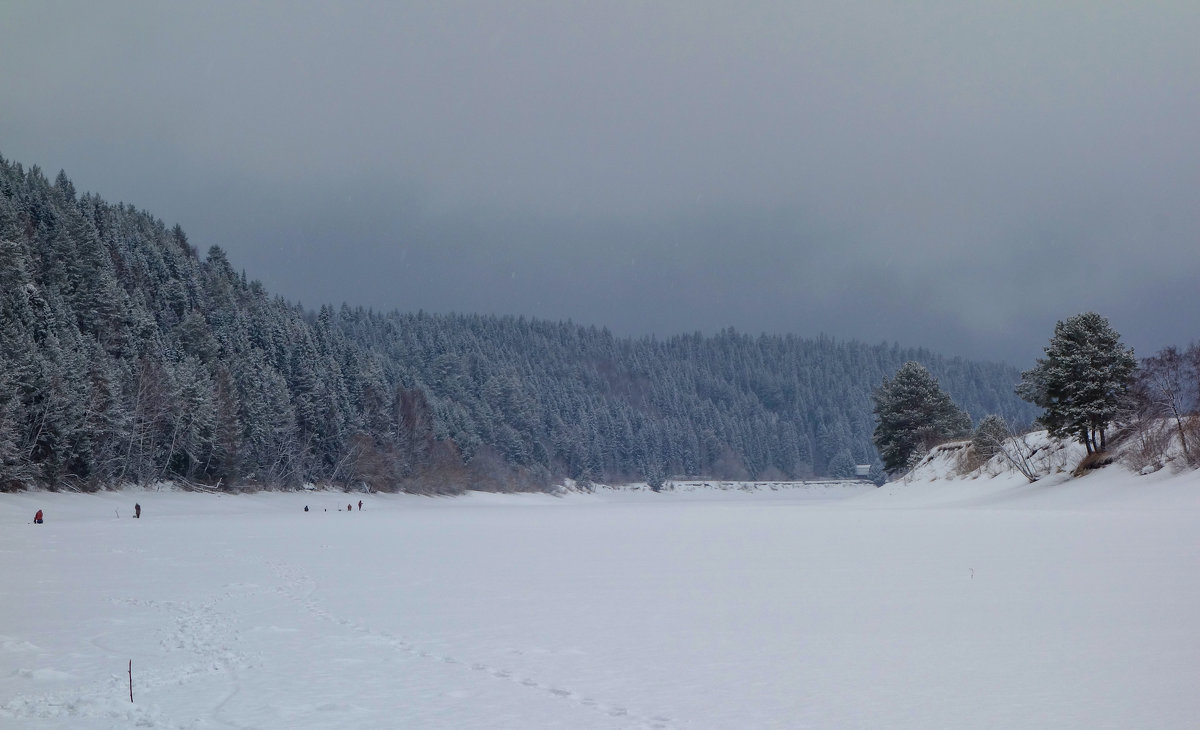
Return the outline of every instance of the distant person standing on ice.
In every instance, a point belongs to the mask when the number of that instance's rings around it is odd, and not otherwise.
[[[348,512],[353,511],[353,506],[352,504],[348,504],[347,506],[347,510]]]
[[[43,524],[43,512],[40,508],[35,514],[34,523],[37,524]]]
[[[363,503],[361,499],[360,501],[359,499],[358,506],[359,511],[361,511]]]
[[[135,503],[135,518],[140,518],[141,508],[139,503]]]

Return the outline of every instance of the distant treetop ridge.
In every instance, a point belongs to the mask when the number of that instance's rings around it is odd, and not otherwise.
[[[750,336],[731,331],[666,338],[619,338],[594,327],[510,317],[387,313],[327,305],[312,313],[274,296],[236,272],[221,249],[213,246],[202,259],[182,231],[130,206],[79,194],[62,172],[52,183],[41,171],[0,159],[0,488],[30,486],[97,488],[175,478],[204,485],[294,487],[306,482],[427,492],[539,488],[562,476],[584,480],[661,479],[682,475],[721,478],[789,478],[843,474],[855,464],[880,464],[872,439],[872,390],[906,361],[921,362],[959,406],[977,419],[990,412],[1026,424],[1036,414],[1012,392],[1021,374],[1007,365],[943,358],[925,350],[788,336]]]

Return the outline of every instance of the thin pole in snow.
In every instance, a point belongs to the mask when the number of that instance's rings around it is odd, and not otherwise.
[[[132,676],[132,662],[130,659],[129,664],[129,670],[128,668],[129,680],[130,700],[133,704]]]

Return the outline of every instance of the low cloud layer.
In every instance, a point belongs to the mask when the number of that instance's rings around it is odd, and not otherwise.
[[[345,302],[383,309],[512,313],[604,325],[623,335],[737,329],[890,341],[1029,366],[1049,337],[1055,321],[1091,308],[1101,312],[1142,352],[1196,337],[1194,282],[1200,279],[1200,7],[1185,3],[874,3],[603,3],[205,3],[183,10],[170,3],[20,3],[3,11],[0,38],[0,155],[68,173],[80,188],[133,203],[185,228],[200,248],[219,243],[248,275],[309,306]]]

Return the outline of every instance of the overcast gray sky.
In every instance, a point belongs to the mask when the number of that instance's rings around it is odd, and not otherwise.
[[[1200,335],[1200,2],[1155,2],[511,2],[71,2],[0,0],[0,155],[54,173],[64,168],[79,188],[136,205],[183,227],[201,251],[216,243],[251,277],[305,306],[346,302],[383,309],[521,314],[607,326],[619,334],[738,330],[888,341],[1030,366],[1048,340],[1055,321],[1089,309],[1102,312],[1141,354]]]

